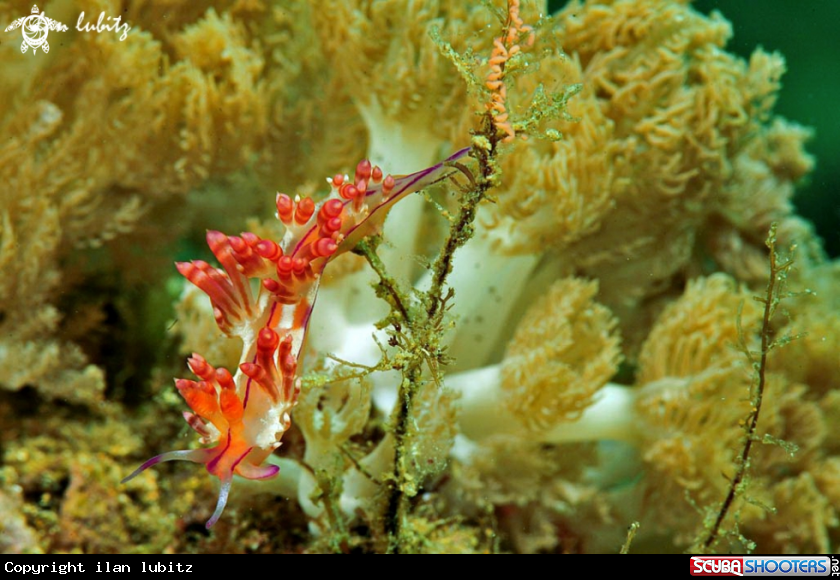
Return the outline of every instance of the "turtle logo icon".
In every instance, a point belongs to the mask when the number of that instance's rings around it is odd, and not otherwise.
[[[31,11],[31,15],[17,19],[10,24],[5,30],[10,31],[22,26],[23,41],[21,45],[21,52],[25,54],[30,46],[34,55],[39,47],[47,54],[49,51],[49,45],[47,41],[47,35],[50,30],[64,31],[68,30],[67,26],[52,19],[46,17],[44,12],[40,12],[36,4]]]

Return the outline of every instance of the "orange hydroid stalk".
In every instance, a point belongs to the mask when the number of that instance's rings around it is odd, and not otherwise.
[[[231,237],[217,231],[207,231],[207,242],[221,269],[199,260],[175,263],[179,272],[209,297],[217,324],[225,334],[243,340],[242,356],[235,376],[223,368],[216,369],[197,353],[187,363],[199,380],[177,379],[175,385],[193,412],[184,412],[184,418],[208,448],[167,452],[148,460],[122,481],[128,481],[146,469],[161,462],[182,460],[205,464],[208,472],[220,479],[221,487],[216,509],[207,523],[208,529],[219,519],[226,505],[234,474],[249,479],[266,479],[278,474],[278,466],[261,464],[281,443],[281,438],[291,423],[290,412],[297,402],[300,389],[299,359],[323,270],[332,258],[350,249],[363,237],[378,232],[390,208],[401,199],[449,175],[449,163],[465,157],[470,150],[466,148],[428,169],[406,176],[386,176],[366,159],[358,164],[352,181],[345,175],[326,179],[332,188],[327,199],[317,205],[310,197],[299,198],[278,193],[276,199],[277,217],[287,228],[281,241],[263,240],[251,232]],[[252,292],[251,277],[261,281]]]
[[[498,132],[506,134],[502,141],[511,142],[515,136],[515,131],[510,121],[506,106],[507,89],[504,81],[505,77],[505,67],[509,59],[521,51],[522,47],[518,43],[521,35],[527,35],[525,45],[530,48],[534,43],[535,36],[532,27],[525,25],[519,14],[520,0],[508,0],[508,17],[504,35],[494,39],[494,46],[489,62],[491,71],[487,77],[485,84],[486,88],[490,90],[490,99],[486,106],[487,110],[493,115],[493,122]]]

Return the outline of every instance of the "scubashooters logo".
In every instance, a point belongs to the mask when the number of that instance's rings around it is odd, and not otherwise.
[[[28,48],[31,47],[33,56],[37,51],[39,47],[45,53],[49,53],[49,45],[47,41],[47,35],[50,30],[63,31],[69,30],[67,26],[57,21],[46,17],[44,12],[40,12],[36,4],[31,11],[31,15],[26,17],[22,17],[14,21],[5,29],[7,32],[22,27],[23,41],[21,45],[21,52],[26,53]]]
[[[5,29],[7,32],[21,28],[23,39],[20,52],[25,53],[31,47],[33,56],[40,47],[44,53],[48,53],[50,48],[47,39],[49,31],[67,31],[68,27],[62,23],[47,17],[44,12],[40,12],[36,4],[32,9],[30,15],[16,19]],[[95,25],[85,22],[85,15],[82,11],[77,20],[76,30],[80,32],[95,32],[112,31],[116,33],[121,33],[119,40],[124,42],[130,30],[130,26],[126,23],[121,23],[121,17],[106,17],[104,12],[101,12]]]
[[[837,556],[748,556],[692,556],[690,562],[690,575],[695,576],[794,576],[798,577],[840,575],[840,567]]]

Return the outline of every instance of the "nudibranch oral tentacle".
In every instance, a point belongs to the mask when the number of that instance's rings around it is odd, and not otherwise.
[[[218,521],[226,507],[234,475],[256,480],[274,477],[280,469],[275,465],[261,465],[280,445],[282,436],[291,424],[291,413],[300,392],[299,360],[323,270],[332,259],[351,248],[363,237],[379,231],[390,208],[402,198],[448,176],[453,170],[447,165],[468,155],[468,147],[433,166],[407,176],[390,176],[365,159],[357,165],[353,178],[339,175],[327,179],[331,189],[328,198],[317,204],[309,197],[300,198],[278,193],[276,197],[277,218],[287,227],[283,239],[276,243],[248,232],[232,237],[217,231],[207,231],[206,240],[221,269],[200,260],[176,263],[177,271],[209,297],[218,326],[226,335],[239,337],[243,343],[241,361],[234,375],[224,368],[214,368],[201,356],[193,353],[187,364],[199,380],[176,379],[176,387],[191,409],[183,417],[209,448],[168,452],[149,459],[122,481],[126,482],[158,463],[179,460],[201,463],[222,482],[216,507],[206,525],[208,529]],[[251,279],[259,280],[256,292],[252,291]]]

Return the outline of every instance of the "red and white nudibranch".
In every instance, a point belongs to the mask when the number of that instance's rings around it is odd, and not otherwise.
[[[122,481],[130,480],[149,467],[167,461],[182,460],[205,464],[208,472],[220,479],[221,487],[215,511],[205,526],[210,527],[220,518],[227,502],[234,474],[249,479],[266,479],[278,474],[278,466],[262,464],[281,443],[282,436],[291,424],[291,413],[300,392],[299,360],[322,272],[331,259],[353,247],[363,237],[378,231],[391,207],[402,198],[443,178],[450,171],[449,164],[468,155],[468,147],[431,167],[408,176],[386,176],[366,159],[358,164],[353,179],[341,174],[327,180],[331,187],[330,195],[317,205],[310,197],[300,198],[278,193],[276,199],[277,217],[287,228],[281,241],[263,240],[251,232],[231,237],[217,231],[209,231],[205,239],[222,268],[197,260],[175,264],[180,273],[210,298],[216,322],[225,335],[243,340],[243,351],[240,364],[234,375],[226,368],[214,368],[201,356],[193,353],[187,364],[198,380],[176,379],[175,385],[193,412],[183,412],[187,422],[200,436],[201,443],[211,447],[192,450],[171,451],[149,459]],[[252,292],[251,278],[260,280],[257,292]]]

